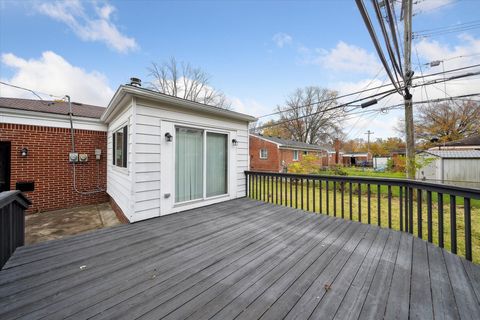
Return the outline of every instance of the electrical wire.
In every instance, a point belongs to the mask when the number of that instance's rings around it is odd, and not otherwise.
[[[382,85],[375,87],[358,91],[343,95],[314,102],[299,106],[294,108],[302,108],[311,106],[317,104],[328,102],[330,101],[347,97],[363,93],[379,89],[393,86],[390,84],[382,84]],[[476,64],[474,65],[466,66],[435,73],[428,74],[423,76],[412,77],[411,80],[415,80],[422,79],[438,75],[446,74],[450,73],[464,70],[472,68],[480,67],[480,64]],[[257,117],[258,119],[267,117],[282,113],[293,109],[291,108],[285,109],[281,111],[277,111]]]
[[[367,11],[363,2],[363,0],[356,0],[356,3],[359,10],[366,26],[378,55],[393,85],[398,93],[403,96],[403,92],[401,90],[399,84],[395,80],[392,74],[385,57],[382,49],[380,45],[371,21]]]
[[[404,73],[400,68],[390,43],[390,37],[388,33],[384,23],[383,18],[380,7],[377,1],[375,0],[371,2],[373,2],[376,15],[384,38],[385,46],[391,62],[392,66],[397,82],[400,83],[398,75],[405,81]],[[384,5],[388,7],[388,3]]]

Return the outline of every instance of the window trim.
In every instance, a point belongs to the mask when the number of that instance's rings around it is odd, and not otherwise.
[[[115,130],[112,134],[112,162],[113,166],[120,168],[127,168],[128,166],[128,124],[124,124]],[[123,148],[122,153],[122,164],[118,165],[116,160],[116,146],[117,148],[116,134],[120,132],[121,131],[123,135],[122,148]]]
[[[299,150],[293,150],[293,161],[299,161]]]
[[[269,159],[268,158],[268,149],[266,148],[261,148],[259,151],[259,158],[263,160]],[[262,151],[265,151],[265,155],[266,153],[265,157],[262,157]]]

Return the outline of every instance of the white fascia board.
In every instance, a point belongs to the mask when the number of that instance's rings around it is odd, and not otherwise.
[[[223,118],[238,120],[248,122],[253,122],[257,120],[255,117],[248,115],[203,104],[159,93],[149,90],[128,85],[122,85],[117,90],[101,118],[101,120],[108,122],[111,115],[126,95],[130,95],[161,103],[166,105],[173,106],[190,110],[225,117]]]
[[[4,108],[0,108],[0,123],[27,125],[63,128],[70,128],[70,117],[66,115],[49,113],[32,111],[18,109]],[[75,129],[102,131],[107,131],[107,126],[99,119],[89,118],[85,117],[73,116],[73,125]]]

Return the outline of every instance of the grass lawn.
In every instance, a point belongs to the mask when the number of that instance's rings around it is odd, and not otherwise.
[[[349,167],[345,167],[341,170],[346,172],[348,176],[361,176],[374,177],[397,178],[405,178],[406,176],[404,172],[376,171],[371,168]],[[331,170],[325,170],[327,171],[322,171],[321,170],[320,175],[335,175],[335,172]]]
[[[309,181],[308,193],[305,179],[302,189],[300,182],[291,184],[287,182],[279,183],[276,190],[274,181],[270,179],[267,190],[262,190],[259,186],[257,198],[255,186],[250,189],[253,198],[318,213],[328,214],[334,216],[350,219],[350,209],[352,213],[352,220],[357,221],[361,218],[362,223],[368,223],[368,207],[367,186],[362,184],[361,191],[360,204],[359,206],[358,188],[356,184],[352,186],[352,201],[350,201],[349,183],[345,184],[343,198],[343,216],[342,212],[342,194],[339,183],[335,184],[337,188],[335,192],[333,182],[329,182],[329,191],[327,197],[326,190],[326,182],[317,183],[313,189],[313,182]],[[388,186],[380,186],[380,198],[377,197],[377,185],[371,185],[370,210],[370,223],[377,225],[380,218],[380,226],[388,227],[389,218],[388,213]],[[473,259],[474,263],[480,263],[480,201],[472,201],[471,217],[472,221],[472,247]],[[464,210],[462,198],[456,197],[457,253],[461,256],[465,256]],[[399,187],[392,187],[391,210],[391,229],[400,230],[400,206]],[[450,205],[449,196],[443,195],[444,227],[444,246],[448,251],[451,247],[450,214]],[[432,242],[438,245],[438,197],[437,193],[432,193]],[[428,240],[426,192],[423,192],[421,204],[422,232],[422,238]],[[416,190],[414,190],[413,218],[414,234],[418,236],[417,217],[417,204]],[[405,221],[405,202],[403,197],[403,221]]]

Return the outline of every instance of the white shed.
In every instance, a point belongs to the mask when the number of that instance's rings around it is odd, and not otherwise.
[[[421,168],[417,170],[416,178],[420,180],[430,180],[431,182],[451,184],[456,185],[469,187],[480,188],[480,150],[429,150],[419,153],[419,156],[426,160]]]
[[[112,201],[112,208],[132,222],[177,212],[245,196],[246,182],[244,173],[249,167],[248,124],[256,119],[251,116],[203,104],[193,102],[131,85],[124,85],[119,87],[102,117],[108,126],[107,155],[108,159],[107,178],[107,191]]]

